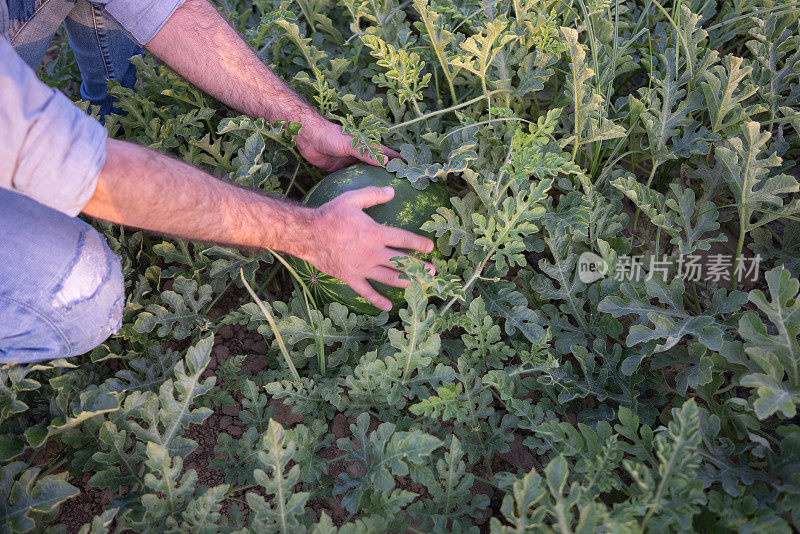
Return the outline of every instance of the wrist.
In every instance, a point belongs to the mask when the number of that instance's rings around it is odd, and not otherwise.
[[[313,108],[310,108],[300,113],[297,119],[293,119],[293,122],[299,122],[301,126],[298,136],[304,139],[311,139],[321,131],[327,128],[329,121],[323,117]]]
[[[320,250],[324,243],[322,232],[321,216],[319,208],[310,208],[303,206],[297,206],[290,226],[291,238],[287,240],[285,252],[299,258],[313,263]]]

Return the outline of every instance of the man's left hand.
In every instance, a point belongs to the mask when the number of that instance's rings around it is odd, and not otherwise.
[[[352,147],[352,136],[342,134],[342,126],[320,117],[317,119],[303,122],[299,135],[295,138],[295,142],[302,156],[310,163],[329,172],[334,171],[360,161],[373,165],[382,166],[381,162],[371,157],[366,150],[362,156],[357,148]],[[389,159],[400,157],[397,152],[381,145],[382,151]]]

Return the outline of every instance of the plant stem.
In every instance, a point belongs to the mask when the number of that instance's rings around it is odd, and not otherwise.
[[[447,81],[453,104],[457,104],[458,102],[455,91],[452,77],[449,71],[447,60],[440,48],[440,43],[435,40],[435,31],[431,31],[430,20],[427,12],[424,13],[420,10],[421,17],[431,41],[431,45],[442,69],[442,71]],[[434,73],[437,89],[437,97],[439,96],[438,83],[438,77],[436,77],[435,68],[434,69]]]
[[[288,196],[289,193],[292,187],[295,183],[296,177],[300,168],[301,164],[299,161],[296,167],[291,180],[284,194],[284,196]]]
[[[465,293],[469,288],[478,278],[483,268],[493,254],[495,250],[491,250],[483,259],[470,278],[463,287]],[[442,315],[454,304],[458,297],[454,296],[439,310],[438,314]]]
[[[272,280],[279,270],[280,268],[280,264],[276,264],[268,274],[266,278],[259,286],[256,291],[257,294],[261,294],[264,289],[268,283]]]
[[[733,266],[732,283],[732,289],[735,290],[737,289],[737,278],[736,274],[738,265],[741,259],[746,232],[744,226],[744,220],[741,218],[739,237],[735,254],[732,266]],[[743,217],[743,214],[739,216]]]
[[[206,314],[211,310],[221,297],[230,287],[234,279],[231,279],[227,284],[225,288],[220,292],[218,294],[206,307],[203,313]]]
[[[57,462],[48,467],[49,468],[40,475],[42,477],[49,475],[66,463],[66,457],[63,457]]]
[[[289,368],[294,379],[298,382],[300,381],[300,376],[294,364],[286,347],[280,332],[271,313],[250,286],[244,276],[242,268],[240,271],[240,277],[246,289],[253,299],[267,320],[272,330],[288,368]]]
[[[421,116],[392,126],[388,128],[388,131],[392,131],[429,118],[465,107],[480,101],[486,99],[486,95],[481,95],[468,101],[458,104],[453,105],[447,108],[427,113]],[[500,92],[506,92],[509,90],[499,89],[491,92],[490,94],[494,94]]]
[[[637,227],[638,220],[641,210],[637,207],[636,214],[635,212],[632,228],[632,230],[634,233]],[[652,182],[657,166],[653,165],[650,172],[646,185],[649,188]]]

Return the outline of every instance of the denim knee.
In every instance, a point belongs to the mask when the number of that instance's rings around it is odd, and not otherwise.
[[[124,301],[124,285],[119,258],[108,248],[105,239],[96,231],[87,225],[80,248],[76,253],[75,262],[58,285],[54,288],[51,300],[52,315],[68,343],[68,356],[76,356],[89,351],[101,343],[120,328]]]
[[[38,296],[33,290],[30,299],[23,299],[18,295],[0,294],[0,350],[0,363],[22,363],[77,356],[89,351],[104,341],[120,327],[124,302],[124,285],[119,260],[109,248],[102,236],[87,225],[73,262],[65,269],[63,277],[53,289],[40,291]]]
[[[0,207],[6,208],[0,215],[0,222],[4,223],[0,236],[5,238],[0,247],[0,305],[0,363],[29,362],[81,355],[100,344],[120,327],[124,302],[124,285],[120,262],[99,233],[80,219],[70,218],[22,197],[0,190]]]

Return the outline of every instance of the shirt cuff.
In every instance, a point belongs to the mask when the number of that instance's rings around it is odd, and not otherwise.
[[[79,214],[94,194],[99,176],[105,163],[107,131],[100,123],[86,115],[61,93],[54,90],[53,96],[46,104],[26,135],[26,140],[19,158],[13,185],[14,189],[47,206],[71,216]]]
[[[185,0],[111,0],[105,3],[104,11],[120,25],[142,48],[158,33],[177,8],[183,4]]]

